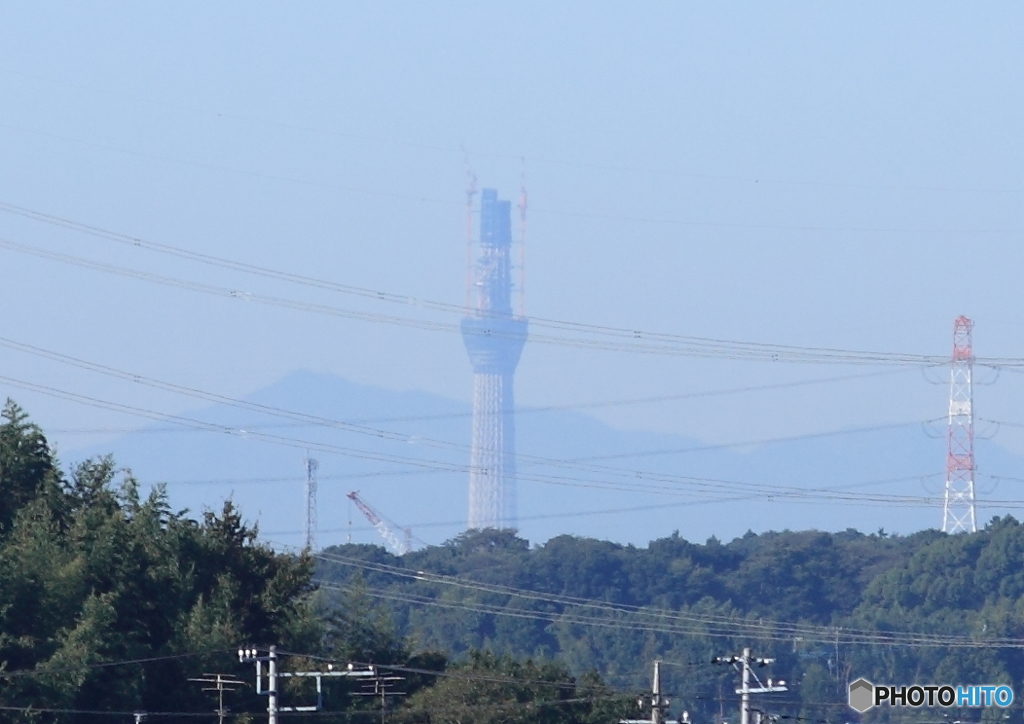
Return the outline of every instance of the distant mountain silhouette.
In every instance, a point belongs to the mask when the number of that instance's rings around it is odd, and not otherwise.
[[[941,507],[891,505],[868,500],[824,501],[819,497],[779,494],[784,489],[832,489],[845,493],[921,496],[941,494],[944,444],[916,427],[901,427],[764,444],[749,450],[715,447],[682,436],[617,430],[579,411],[523,411],[518,417],[520,535],[537,543],[564,532],[640,545],[678,530],[687,540],[702,541],[713,535],[726,540],[752,530],[808,529],[910,532],[940,524]],[[211,406],[188,415],[221,426],[346,449],[346,454],[312,453],[319,461],[319,545],[324,546],[346,541],[350,508],[344,494],[353,489],[392,520],[411,527],[417,540],[436,544],[459,533],[465,526],[470,409],[467,404],[420,392],[402,392],[357,384],[336,376],[299,371],[247,397],[248,401],[388,431],[390,437],[308,425],[225,406]],[[101,446],[62,453],[65,464],[110,451],[146,485],[167,481],[173,507],[200,511],[232,497],[270,540],[290,545],[301,545],[304,517],[302,448],[222,433],[187,431],[165,432],[166,425],[155,425]],[[983,473],[1024,477],[1024,460],[983,439],[977,453]],[[380,542],[357,510],[351,510],[353,542]],[[985,507],[979,511],[979,523],[1002,511]],[[380,457],[419,461],[423,466],[379,461]],[[993,497],[1013,497],[1006,485]],[[538,457],[566,461],[554,467]]]

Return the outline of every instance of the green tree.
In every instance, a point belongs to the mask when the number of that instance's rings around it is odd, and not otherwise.
[[[141,499],[136,481],[107,458],[84,462],[66,479],[53,458],[43,434],[15,404],[7,402],[0,427],[0,492],[5,503],[0,516],[0,663],[4,676],[0,689],[1,706],[100,711],[106,710],[209,711],[208,699],[186,680],[191,675],[215,669],[251,678],[251,667],[240,667],[234,652],[241,642],[276,643],[296,651],[318,646],[322,630],[311,609],[311,559],[278,554],[262,543],[229,501],[219,513],[207,512],[197,521],[170,511],[162,488]],[[61,721],[70,717],[45,713],[38,718]]]
[[[447,669],[436,684],[412,697],[398,714],[401,722],[424,724],[607,724],[631,713],[632,698],[610,691],[593,672],[575,680],[563,666],[556,663],[519,660],[482,651],[472,651],[465,660]]]

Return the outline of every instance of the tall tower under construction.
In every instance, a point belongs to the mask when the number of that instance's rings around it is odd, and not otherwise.
[[[946,483],[942,531],[947,533],[976,532],[976,515],[974,481],[975,473],[974,444],[973,373],[972,320],[960,315],[954,322],[953,349],[951,371]]]
[[[472,529],[501,529],[516,528],[516,480],[513,376],[527,337],[527,319],[513,314],[511,206],[508,200],[499,200],[494,189],[483,189],[480,201],[480,231],[478,249],[476,255],[470,242],[467,315],[461,322],[462,337],[474,372],[468,527]]]

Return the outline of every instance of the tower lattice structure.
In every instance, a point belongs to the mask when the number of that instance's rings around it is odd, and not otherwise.
[[[972,320],[960,315],[955,321],[954,326],[949,411],[949,420],[945,494],[942,530],[947,533],[976,532],[975,492],[974,487],[975,468],[974,447],[973,379]]]
[[[468,315],[462,320],[461,331],[474,373],[468,528],[473,529],[501,529],[516,528],[516,479],[513,377],[527,337],[527,319],[512,312],[511,208],[509,200],[498,200],[496,189],[485,189],[481,191],[480,212],[480,236],[476,258],[470,260],[470,287]]]
[[[318,461],[307,455],[303,462],[306,474],[305,487],[305,525],[304,529],[305,537],[305,548],[311,552],[317,549],[317,531],[318,527],[317,516],[317,473],[319,465]]]

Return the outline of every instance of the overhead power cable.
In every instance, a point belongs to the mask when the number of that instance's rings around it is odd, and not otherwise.
[[[434,461],[423,461],[413,458],[392,455],[306,440],[277,436],[204,421],[179,415],[164,413],[102,399],[6,376],[0,376],[0,381],[19,388],[85,405],[159,421],[177,424],[183,427],[221,433],[242,438],[248,438],[317,452],[334,453],[384,462],[390,462],[435,469],[466,472],[465,466],[448,465]]]
[[[969,637],[906,631],[880,631],[748,618],[629,605],[534,591],[365,561],[335,554],[318,553],[316,559],[395,576],[423,584],[435,584],[488,594],[497,594],[525,601],[574,607],[560,611],[513,608],[507,605],[491,605],[476,601],[455,601],[398,592],[373,591],[374,595],[417,603],[470,610],[506,616],[666,633],[732,638],[746,635],[765,639],[790,641],[797,635],[804,640],[825,643],[868,644],[921,647],[979,648],[1017,648],[1024,645],[1024,639],[1003,638],[975,639]],[[329,589],[345,587],[318,578],[318,584]]]
[[[575,681],[550,681],[511,676],[500,676],[456,669],[441,671],[398,665],[387,665],[370,662],[350,662],[360,665],[373,666],[382,670],[403,672],[473,681],[483,681],[495,683],[515,683],[546,686],[557,688],[575,688]],[[0,679],[43,676],[55,674],[65,671],[77,671],[83,668],[93,669],[109,667],[136,666],[146,663],[225,653],[236,653],[233,649],[204,651],[86,664],[80,667],[38,668],[0,672]],[[337,659],[308,653],[303,653],[280,650],[279,655],[317,661],[337,663]],[[582,697],[572,700],[566,699],[556,700],[562,702],[600,700],[605,697]],[[121,714],[121,712],[109,712],[105,710],[95,710],[102,714]],[[545,705],[551,702],[535,702],[535,704]],[[164,712],[168,715],[176,714],[181,712]],[[32,706],[31,711],[43,711]],[[86,711],[69,709],[61,711]],[[14,710],[18,707],[10,707],[6,710]],[[618,699],[620,695],[610,698]]]
[[[179,485],[188,486],[217,486],[288,483],[305,481],[303,476],[294,476],[243,477],[237,477],[213,479],[185,479],[161,481],[162,485],[173,486]],[[318,475],[318,482],[331,481],[347,481],[388,476],[400,477],[414,475],[430,475],[448,471],[434,470],[426,470],[390,469],[356,473],[329,475]],[[322,528],[326,532],[331,532]]]
[[[819,502],[828,500],[849,505],[903,505],[910,506],[933,505],[940,499],[927,497],[853,493],[809,488],[750,483],[700,477],[650,473],[610,468],[606,471],[620,479],[607,480],[525,472],[518,476],[521,480],[570,487],[689,497],[688,504],[693,505],[757,498],[786,500],[792,502]],[[424,469],[469,473],[468,465],[389,454],[368,450],[243,430],[177,415],[166,414],[100,399],[0,375],[0,381],[42,394],[101,408],[245,438],[312,451],[382,462],[396,463]],[[695,491],[717,496],[709,500],[691,499]],[[572,463],[564,462],[563,466],[572,467]]]
[[[687,338],[648,332],[565,323],[546,323],[531,317],[532,326],[590,335],[574,336],[533,332],[530,336],[531,343],[561,346],[600,351],[611,351],[687,357],[816,364],[933,366],[947,363],[944,357],[820,348],[808,348],[696,338]],[[340,318],[455,334],[462,334],[459,323],[371,312],[224,287],[95,261],[72,255],[0,239],[0,248],[79,267],[206,295]],[[405,298],[405,305],[426,306],[417,300]],[[999,364],[1024,364],[1024,360],[1002,360]],[[491,336],[501,339],[506,333],[495,330]]]
[[[356,666],[372,666],[382,670],[426,675],[441,678],[451,678],[468,681],[482,681],[490,683],[512,683],[543,686],[562,689],[575,688],[576,684],[575,680],[571,679],[560,681],[554,681],[528,678],[502,674],[489,674],[476,671],[457,668],[437,670],[405,666],[397,664],[381,664],[372,662],[352,661]],[[337,658],[286,650],[279,650],[278,654],[329,663],[337,663]]]
[[[670,621],[682,621],[688,624],[694,623],[732,626],[737,625],[737,617],[723,615],[676,611],[624,604],[617,604],[590,599],[538,592],[509,586],[483,583],[465,578],[406,569],[381,563],[371,563],[340,555],[321,553],[316,556],[320,560],[340,562],[376,572],[381,572],[412,579],[420,583],[436,583],[483,593],[504,595],[533,601],[583,607],[587,609],[618,614],[624,613],[641,614],[649,618],[656,618],[660,624]],[[759,620],[740,622],[739,625],[749,624],[759,631],[787,632],[787,640],[793,634],[806,634],[810,637],[817,633],[825,633],[824,641],[834,642],[837,632],[836,628],[801,623]],[[865,635],[873,637],[880,632],[842,629],[846,635]],[[910,636],[915,640],[928,636],[913,631]],[[735,635],[735,629],[726,629],[730,637]],[[896,632],[884,632],[885,635],[897,635]],[[948,638],[943,635],[937,638]]]
[[[410,439],[407,434],[362,426],[273,406],[250,402],[121,370],[31,345],[0,337],[0,345],[30,354],[117,378],[200,399],[270,415],[300,420],[399,443],[407,443]],[[519,454],[518,459],[527,465],[555,467],[614,477],[614,481],[594,480],[580,481],[576,478],[523,472],[521,478],[545,483],[619,489],[623,479],[628,480],[628,490],[678,494],[675,487],[666,488],[665,484],[683,483],[691,487],[704,487],[718,495],[724,492],[749,491],[751,485],[727,480],[714,480],[662,473],[640,471],[590,462]],[[230,427],[172,415],[167,420],[173,423],[220,433],[241,434],[281,444],[310,445],[308,441],[294,439],[255,430]],[[319,450],[335,450],[349,455],[382,461],[396,462],[429,468],[436,464],[453,471],[452,462],[428,461],[403,455],[394,455],[348,447],[343,448],[317,443]],[[821,490],[811,493],[806,489],[793,486],[773,486],[773,496],[798,499],[821,494]],[[469,450],[465,445],[418,437],[416,441],[429,447],[465,453]],[[61,394],[93,405],[102,401],[49,387],[35,385],[48,394]],[[731,445],[710,445],[670,451],[653,451],[654,455],[726,448]],[[914,422],[865,428],[860,432],[919,424]],[[130,413],[142,409],[106,402]],[[907,503],[906,496],[888,496],[887,501]],[[782,441],[787,438],[753,441],[759,444]],[[31,384],[5,377],[11,383]],[[458,465],[455,470],[468,470],[466,466]],[[838,431],[830,434],[846,434],[851,431]],[[153,419],[160,413],[152,413],[147,416]],[[752,441],[743,441],[740,445],[748,446]],[[847,495],[837,494],[842,499],[850,499]]]
[[[615,702],[623,700],[624,694],[601,696],[577,697],[536,701],[504,701],[476,704],[461,704],[457,706],[420,708],[410,709],[410,713],[436,717],[469,711],[494,713],[532,711],[545,708],[585,703]],[[0,706],[0,711],[17,712],[25,715],[48,714],[75,714],[127,719],[140,714],[163,718],[169,717],[212,718],[210,712],[140,711],[128,712],[122,711],[35,707],[37,706]],[[380,721],[381,711],[376,709],[347,709],[334,711],[326,710],[302,712],[301,719],[323,720],[332,718],[346,721],[368,719]],[[266,716],[266,712],[233,712],[237,717],[252,721],[261,715]]]
[[[207,650],[179,653],[110,661],[102,661],[73,666],[35,668],[31,669],[20,669],[0,671],[0,679],[5,679],[36,676],[49,675],[66,671],[77,671],[83,668],[94,669],[136,665],[153,662],[174,660],[226,653],[234,653],[234,650],[220,649]]]
[[[0,346],[27,354],[83,369],[103,375],[210,402],[294,421],[293,426],[300,427],[318,426],[334,428],[403,443],[410,442],[409,434],[367,426],[364,421],[345,421],[249,401],[161,380],[137,373],[123,370],[0,336]],[[640,457],[694,452],[759,445],[819,437],[861,433],[935,422],[943,418],[932,420],[895,423],[816,433],[660,450],[616,454],[586,459],[591,460]],[[469,445],[436,440],[417,435],[415,439],[418,444],[469,452]],[[547,464],[555,459],[536,456],[518,455],[519,462]],[[238,426],[247,431],[284,427],[280,425],[253,423]],[[416,419],[432,419],[429,415]],[[556,460],[561,464],[568,461]]]
[[[786,389],[904,374],[917,368],[901,368],[878,370],[869,372],[775,383],[726,388],[692,392],[624,399],[554,405],[517,407],[515,411],[517,418],[524,415],[614,407],[652,404]],[[367,418],[348,420],[348,424],[361,425],[431,421],[435,420],[472,418],[472,410],[461,412]],[[54,434],[141,434],[182,431],[181,427],[152,428],[108,428],[54,428],[49,431]],[[267,425],[245,423],[242,427],[256,429],[262,427],[302,427],[306,423]]]
[[[33,705],[27,706],[0,706],[0,711],[19,713],[28,716],[40,714],[64,714],[98,716],[115,717],[127,721],[141,712],[135,711],[91,710],[85,709],[41,707]],[[144,711],[145,717],[178,717],[203,718],[207,719],[212,716],[207,712],[159,711]]]
[[[751,498],[732,496],[725,498],[714,499],[688,500],[677,502],[660,502],[656,504],[642,505],[595,510],[573,511],[565,511],[554,513],[530,515],[517,515],[517,521],[526,521],[608,515],[615,515],[690,506],[700,504],[723,502],[735,502]],[[838,490],[855,488],[860,489],[867,486],[922,480],[945,476],[945,471],[927,474],[833,486],[819,490]],[[424,521],[408,523],[410,529],[465,527],[469,520],[466,519],[443,521]],[[370,526],[350,528],[346,526],[335,528],[320,528],[320,533],[355,532],[371,532],[376,529]],[[268,535],[293,535],[302,533],[302,529],[264,531]],[[763,497],[773,497],[766,492]],[[938,504],[937,498],[933,503]],[[805,502],[818,502],[810,500]]]
[[[559,343],[604,349],[601,343],[613,343],[631,350],[649,353],[733,358],[765,359],[773,361],[862,364],[899,364],[932,365],[945,364],[948,360],[941,356],[883,352],[875,352],[739,341],[662,333],[536,317],[530,317],[531,328],[546,328],[563,333],[587,334],[598,338],[574,337],[568,340],[556,335],[531,334],[531,340],[546,343]],[[128,245],[232,270],[365,298],[461,315],[466,313],[464,306],[416,298],[282,271],[193,251],[180,247],[149,241],[0,201],[1,210]],[[5,248],[101,270],[208,292],[244,294],[237,291],[166,278],[158,279],[159,275],[100,264],[68,255],[48,252],[13,242],[5,242]],[[345,310],[367,321],[387,321],[393,324],[407,323],[414,320]],[[1024,365],[1024,360],[1014,358],[1002,360],[992,359],[992,363]],[[288,301],[259,295],[251,295],[255,302],[276,299],[279,304]],[[415,320],[416,326],[428,324],[420,320]]]
[[[592,463],[535,456],[520,456],[526,463],[610,476],[612,480],[523,472],[520,478],[548,484],[633,492],[644,492],[671,496],[699,492],[715,496],[710,500],[697,500],[692,505],[757,497],[778,498],[796,502],[829,500],[844,501],[854,504],[930,505],[935,502],[928,497],[849,493],[836,490],[759,484],[634,470]],[[469,472],[465,465],[295,439],[251,430],[244,430],[185,417],[158,413],[6,377],[0,377],[12,384],[87,404],[117,410],[205,430],[260,439],[269,442],[428,469]],[[393,441],[408,442],[406,435],[378,429],[348,426],[343,422],[254,403],[146,377],[0,337],[1,345],[112,376],[211,401],[255,410],[265,414],[285,416],[342,428]],[[466,446],[424,439],[425,443],[434,447],[465,452]]]

